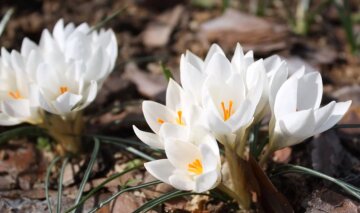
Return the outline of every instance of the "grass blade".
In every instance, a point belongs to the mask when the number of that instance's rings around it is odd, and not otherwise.
[[[131,167],[119,173],[115,174],[114,174],[105,180],[103,182],[93,189],[85,196],[74,206],[67,210],[66,209],[66,213],[68,213],[74,210],[79,207],[79,206],[84,204],[86,201],[87,200],[97,192],[103,188],[107,183],[129,172],[137,169],[142,167],[144,165],[140,164]]]
[[[66,157],[63,162],[62,165],[59,179],[58,184],[58,189],[57,206],[57,213],[61,213],[61,207],[62,197],[63,189],[62,191],[63,178],[65,167],[69,159],[70,158]]]
[[[352,21],[351,14],[350,5],[349,0],[344,0],[342,1],[338,0],[334,0],[334,3],[337,9],[343,28],[345,31],[346,36],[348,44],[350,47],[352,53],[355,54],[358,49],[358,45],[356,42],[355,33],[354,35],[353,27],[354,25]]]
[[[355,197],[360,200],[360,189],[349,184],[343,181],[324,174],[320,172],[304,167],[301,166],[288,164],[289,165],[284,165],[278,168],[273,175],[277,175],[287,173],[297,173],[309,175],[324,179],[329,181],[339,186],[340,187],[349,194]]]
[[[167,201],[175,198],[180,197],[191,195],[202,195],[211,196],[211,194],[193,192],[187,191],[176,190],[162,195],[161,196],[150,201],[146,203],[134,211],[133,213],[138,213],[142,212],[144,213],[163,203]]]
[[[2,35],[5,29],[7,24],[9,21],[11,17],[14,12],[14,9],[12,8],[10,8],[5,14],[0,23],[0,36]]]
[[[46,134],[45,130],[35,126],[23,126],[13,129],[11,129],[7,131],[0,133],[0,144],[4,143],[13,138],[15,138],[21,136],[41,136]]]
[[[163,62],[159,62],[164,76],[167,81],[169,81],[172,77],[173,79],[173,76],[169,68],[166,66],[165,65]]]
[[[50,213],[52,213],[52,210],[51,203],[49,195],[49,180],[51,171],[54,166],[61,158],[62,157],[58,156],[54,158],[51,162],[47,169],[46,173],[45,184],[45,195],[48,207]]]
[[[97,155],[99,150],[99,145],[100,143],[98,139],[96,138],[94,138],[95,144],[94,143],[94,148],[92,153],[90,161],[86,170],[83,178],[80,185],[77,197],[76,196],[75,205],[77,205],[78,204],[82,196],[85,185],[87,182],[92,169],[94,164],[96,160]],[[76,210],[75,208],[73,212],[77,211]]]
[[[144,188],[155,185],[162,183],[162,182],[157,180],[155,181],[154,181],[142,184],[137,186],[126,188],[114,194],[107,199],[98,204],[96,207],[89,211],[89,213],[93,213],[100,209],[101,208],[109,203],[120,195],[126,192],[135,190],[139,189]]]
[[[123,144],[112,141],[102,140],[101,142],[113,144],[122,148],[131,153],[148,161],[151,161],[156,160],[156,159],[145,153],[141,151],[130,146],[127,146]]]
[[[121,8],[115,12],[108,16],[103,20],[98,23],[94,26],[92,27],[88,34],[90,34],[94,31],[97,30],[102,27],[108,22],[113,19],[120,14],[125,10],[126,10],[128,6],[123,6],[125,7]]]
[[[343,128],[360,128],[360,124],[338,124],[333,127],[332,128],[332,129]]]

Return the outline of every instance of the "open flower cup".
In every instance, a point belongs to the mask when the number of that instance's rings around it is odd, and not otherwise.
[[[77,153],[80,148],[80,136],[83,129],[82,110],[88,106],[95,98],[104,81],[114,68],[117,55],[117,41],[112,30],[93,31],[85,22],[77,27],[72,23],[65,25],[62,19],[55,24],[52,34],[46,28],[41,35],[39,45],[26,38],[23,41],[20,53],[13,49],[9,54],[5,49],[1,49],[0,67],[1,95],[0,106],[1,110],[0,117],[0,124],[9,126],[24,123],[28,123],[45,128],[48,132],[58,143],[60,153]]]
[[[249,209],[252,202],[257,202],[264,197],[261,187],[264,183],[259,176],[259,165],[253,159],[259,159],[260,165],[264,165],[271,154],[276,150],[303,142],[307,138],[325,131],[332,127],[344,116],[352,101],[338,103],[333,101],[324,106],[320,107],[323,90],[321,75],[317,72],[307,72],[303,66],[292,75],[288,77],[289,70],[286,61],[275,55],[265,59],[254,60],[253,52],[244,53],[241,46],[237,44],[234,55],[230,61],[219,46],[213,44],[204,60],[189,51],[180,58],[180,72],[181,86],[171,79],[167,88],[166,106],[149,100],[143,102],[143,111],[146,121],[153,132],[146,132],[133,127],[136,134],[144,143],[155,148],[164,149],[166,158],[149,162],[144,165],[149,173],[158,179],[178,189],[199,192],[204,192],[217,187],[225,192],[230,196],[244,209]],[[250,135],[255,127],[259,126],[265,116],[270,118],[268,129],[269,139],[267,145],[262,147],[262,156],[252,156],[248,148]],[[224,147],[225,160],[221,162],[219,147]],[[222,177],[231,177],[229,180]]]

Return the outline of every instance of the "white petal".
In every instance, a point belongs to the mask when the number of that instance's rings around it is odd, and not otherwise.
[[[219,134],[227,134],[232,132],[232,130],[224,121],[224,120],[219,117],[218,112],[210,109],[206,109],[205,112],[206,112],[206,116],[208,120],[208,123],[209,127],[214,133]]]
[[[204,67],[204,63],[202,59],[197,56],[190,51],[187,50],[185,56],[183,56],[187,63],[191,64],[195,68],[200,71],[202,71],[203,67]]]
[[[29,101],[26,99],[12,100],[8,99],[10,100],[4,100],[2,104],[2,111],[8,115],[12,117],[22,118],[26,118],[31,116]]]
[[[238,43],[237,43],[235,51],[232,59],[231,62],[241,74],[243,72],[247,69],[245,68],[244,67],[244,55],[243,50],[240,44]]]
[[[149,173],[156,178],[168,184],[170,184],[170,180],[169,179],[175,169],[167,159],[160,159],[162,160],[157,160],[145,163],[144,162],[144,166]]]
[[[180,108],[181,104],[181,97],[182,89],[174,80],[170,79],[168,85],[166,92],[166,106],[170,109],[174,111],[176,111]]]
[[[85,98],[84,105],[81,107],[80,108],[82,109],[93,101],[96,97],[98,90],[97,82],[94,80],[93,79],[90,83],[90,84],[87,90],[84,94]]]
[[[282,116],[293,112],[296,112],[297,108],[297,107],[298,79],[296,78],[289,78],[280,88],[276,95],[274,107],[274,113],[276,118],[278,119]]]
[[[219,54],[225,56],[224,52],[223,51],[220,46],[216,44],[212,44],[204,61],[204,66],[206,67],[209,62],[215,54]]]
[[[316,131],[316,133],[320,133],[325,131],[329,129],[339,122],[345,114],[349,108],[351,104],[352,101],[348,101],[346,102],[342,102],[336,103],[336,104],[332,113],[328,118]]]
[[[194,181],[188,176],[184,174],[176,174],[171,176],[170,176],[169,180],[171,185],[175,188],[180,190],[184,190],[189,191],[194,189],[195,185]]]
[[[201,89],[206,76],[206,75],[196,68],[191,64],[185,61],[184,57],[182,56],[180,64],[180,75],[181,83],[184,89],[190,91],[198,100],[200,97]]]
[[[333,101],[328,104],[327,105],[315,110],[314,113],[316,126],[314,132],[317,133],[317,131],[324,123],[329,117],[333,111],[336,105],[336,103],[337,102]]]
[[[15,118],[9,116],[4,113],[0,113],[0,125],[5,126],[11,126],[16,125],[22,123],[22,120]]]
[[[24,38],[21,46],[21,54],[23,57],[27,57],[31,51],[37,48],[37,46],[34,42],[27,38]]]
[[[163,141],[161,140],[159,136],[153,133],[143,131],[139,130],[136,126],[133,125],[133,129],[136,135],[141,141],[150,146],[156,148],[160,149],[164,149]]]
[[[187,141],[189,138],[189,132],[190,132],[188,127],[175,124],[167,123],[163,123],[165,124],[162,124],[160,129],[159,134],[162,138],[171,139],[176,139],[184,141]]]
[[[197,159],[202,160],[201,158],[201,154],[198,148],[193,144],[188,142],[175,140],[168,140],[168,141],[164,143],[165,148],[165,152],[167,157],[171,163],[173,165],[180,169],[185,170],[189,169],[188,168],[188,164],[192,163],[193,162]]]
[[[211,171],[215,170],[219,167],[220,159],[220,153],[214,153],[212,148],[208,145],[203,143],[204,144],[200,144],[199,148],[201,153],[202,159],[203,172],[205,173]]]
[[[285,116],[279,121],[279,125],[281,130],[285,136],[286,137],[288,137],[288,142],[284,145],[289,146],[294,145],[301,142],[307,138],[313,135],[314,135],[315,121],[314,115],[314,111],[311,109],[288,114],[289,115]]]
[[[57,111],[57,114],[64,115],[71,112],[76,105],[82,100],[82,96],[68,92],[65,93],[61,95],[54,101],[52,103],[54,107]]]
[[[146,121],[153,132],[158,133],[160,129],[161,123],[158,122],[158,118],[166,122],[174,123],[175,119],[175,115],[174,112],[170,111],[167,107],[158,103],[151,101],[144,101],[142,105],[143,113]]]
[[[200,193],[207,191],[211,189],[215,188],[220,181],[221,177],[219,172],[217,171],[212,171],[205,173],[197,177],[195,183],[195,187],[194,191]]]
[[[215,75],[217,79],[221,82],[224,82],[231,76],[232,72],[232,68],[230,63],[228,59],[222,54],[215,53],[211,58],[207,64],[205,65],[205,69],[208,75]]]
[[[253,105],[250,100],[245,100],[241,105],[239,109],[227,120],[228,125],[231,127],[232,131],[232,132],[236,132],[238,130],[242,127],[247,125],[252,121],[254,114],[256,105]]]
[[[288,76],[288,70],[285,62],[283,62],[279,65],[278,70],[275,70],[275,72],[270,79],[269,84],[269,101],[270,107],[273,112],[274,108],[274,104],[276,96],[280,88],[286,80]]]
[[[303,110],[312,108],[317,109],[320,105],[323,93],[323,86],[321,77],[320,73],[316,72],[312,72],[307,74],[300,78],[298,82],[297,105],[297,109],[299,110]]]

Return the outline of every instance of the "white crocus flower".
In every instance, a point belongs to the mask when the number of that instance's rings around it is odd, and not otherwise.
[[[204,84],[204,89],[203,102],[208,121],[209,128],[211,129],[220,141],[229,140],[234,142],[235,136],[240,129],[247,126],[252,122],[256,106],[260,98],[263,84],[258,84],[258,89],[247,93],[243,78],[240,73],[233,71],[230,63],[226,57],[216,53],[211,59],[208,65],[208,69],[209,75]],[[254,63],[252,66],[255,68],[258,65]],[[249,69],[253,69],[250,66]]]
[[[321,76],[318,72],[315,72],[304,74],[304,69],[302,69],[289,78],[280,88],[276,96],[273,112],[274,113],[275,123],[274,131],[271,132],[270,147],[273,150],[280,149],[287,146],[295,145],[316,134],[318,134],[327,130],[336,124],[344,115],[350,106],[351,101],[337,103],[333,101],[321,108],[320,105],[323,93],[323,86]]]
[[[197,104],[201,105],[202,97],[201,99],[203,83],[208,75],[208,73],[206,68],[210,60],[214,54],[218,54],[225,55],[223,51],[217,44],[213,44],[210,48],[204,61],[200,58],[188,50],[186,53],[181,56],[180,65],[180,72],[181,84],[185,91],[189,91],[195,98]]]
[[[165,123],[175,124],[181,126],[202,125],[204,119],[203,114],[200,107],[193,104],[194,100],[190,94],[186,92],[174,81],[170,78],[167,89],[166,94],[166,105],[159,104],[153,101],[144,101],[142,105],[144,116],[146,121],[151,129],[154,133],[147,132],[139,130],[136,126],[133,126],[134,131],[140,140],[152,147],[163,149],[164,147],[164,143],[159,134],[162,127]]]
[[[74,114],[73,112],[81,110],[90,104],[95,99],[97,92],[114,67],[117,54],[117,45],[115,35],[111,30],[105,31],[101,30],[100,33],[91,30],[88,25],[84,23],[75,28],[73,23],[64,26],[62,19],[55,25],[52,36],[48,30],[44,30],[41,36],[39,47],[34,50],[31,48],[25,48],[30,50],[26,51],[29,56],[37,59],[29,66],[34,68],[28,71],[30,76],[34,76],[32,80],[38,85],[40,93],[40,104],[46,111],[63,116]]]
[[[255,98],[254,99],[253,103],[257,104],[256,110],[254,114],[254,121],[256,122],[260,120],[264,115],[267,111],[268,99],[268,81],[264,64],[262,59],[258,60],[259,61],[254,62],[253,56],[253,52],[249,51],[248,53],[244,54],[242,48],[238,42],[233,58],[231,62],[233,67],[235,71],[239,73],[243,78],[244,83],[247,96]]]
[[[4,49],[1,50],[0,67],[0,97],[1,101],[0,107],[1,111],[0,116],[0,125],[14,125],[25,122],[33,124],[38,124],[42,122],[42,114],[37,99],[37,88],[29,80],[27,74],[21,65],[26,61],[18,52],[12,50],[11,54]]]
[[[219,148],[215,139],[202,128],[198,129],[195,127],[190,130],[192,136],[189,138],[184,137],[189,131],[190,127],[175,126],[171,124],[164,124],[164,127],[170,131],[165,134],[169,137],[165,137],[165,151],[167,159],[156,160],[144,164],[148,172],[158,179],[178,189],[199,192],[204,192],[217,186],[221,179],[221,169]],[[170,132],[175,132],[175,134],[171,134]],[[175,138],[179,136],[181,138]]]

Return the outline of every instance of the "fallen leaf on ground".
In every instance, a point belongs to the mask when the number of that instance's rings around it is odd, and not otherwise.
[[[142,36],[144,45],[148,47],[160,47],[164,46],[168,43],[171,34],[178,22],[184,10],[184,6],[179,5],[174,8],[159,15],[153,22],[149,23],[144,31]]]
[[[217,42],[225,49],[233,48],[235,43],[240,42],[245,49],[252,49],[256,52],[260,52],[264,53],[285,48],[287,44],[286,39],[287,35],[287,31],[286,27],[274,23],[258,17],[243,13],[234,9],[227,9],[223,15],[203,23],[200,28],[200,32],[211,42]]]

